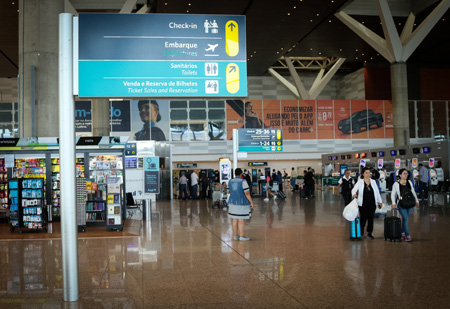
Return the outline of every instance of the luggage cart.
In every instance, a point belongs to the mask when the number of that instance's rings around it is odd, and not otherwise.
[[[76,194],[77,216],[78,233],[79,232],[86,232],[86,178],[77,178],[76,181],[76,189],[77,187]]]

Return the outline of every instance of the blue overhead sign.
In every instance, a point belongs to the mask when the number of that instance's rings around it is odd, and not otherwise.
[[[247,97],[246,39],[245,16],[145,14],[86,14],[79,14],[79,56],[78,66],[79,86],[79,97]]]
[[[283,151],[282,129],[272,129],[269,128],[265,129],[238,129],[238,151],[248,152],[257,151],[271,151],[276,152]]]

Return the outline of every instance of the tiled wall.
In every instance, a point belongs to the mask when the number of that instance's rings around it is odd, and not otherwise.
[[[342,77],[337,80],[337,91],[335,99],[344,100],[365,100],[365,93],[364,72],[364,68],[359,70]]]
[[[18,102],[18,79],[16,78],[0,78],[0,102]]]

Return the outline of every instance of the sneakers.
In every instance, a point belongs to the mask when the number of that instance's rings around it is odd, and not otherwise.
[[[412,240],[411,236],[406,236],[405,239],[406,242],[411,242]]]
[[[274,200],[278,197],[276,195],[273,196]]]
[[[240,240],[240,237],[239,236],[235,236],[234,235],[233,240],[238,241]]]
[[[264,201],[267,202],[269,201],[269,198],[265,198]]]
[[[239,240],[242,241],[249,241],[250,239],[251,238],[247,237],[243,236],[245,237],[239,237]]]
[[[369,238],[373,240],[374,238],[372,234],[370,232],[367,236],[367,238]]]

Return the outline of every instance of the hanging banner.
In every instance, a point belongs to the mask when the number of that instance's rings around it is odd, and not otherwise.
[[[395,158],[395,168],[398,169],[400,168],[401,163],[401,159],[397,158],[396,160]]]
[[[378,169],[382,169],[383,167],[383,162],[384,164],[383,159],[378,159]]]
[[[412,161],[412,165],[413,169],[417,169],[418,167],[418,158],[413,158]]]

